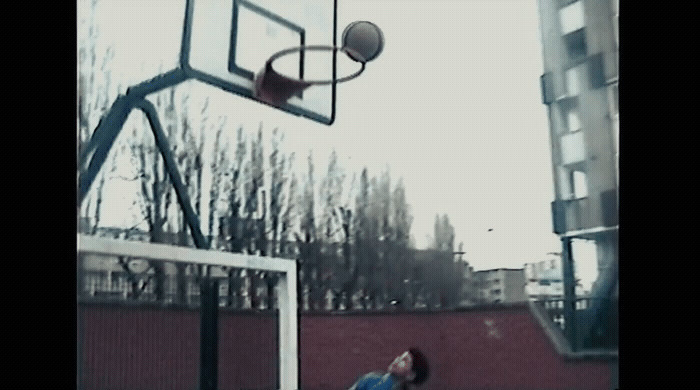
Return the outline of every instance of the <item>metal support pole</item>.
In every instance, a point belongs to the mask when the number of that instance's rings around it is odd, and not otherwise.
[[[112,105],[107,113],[100,121],[85,149],[81,151],[79,158],[79,168],[80,172],[79,183],[79,205],[83,201],[103,164],[117,136],[121,130],[130,112],[135,105],[145,101],[144,96],[175,85],[187,79],[184,69],[177,68],[128,89],[126,95],[119,96]],[[93,151],[92,157],[88,163],[88,158]]]
[[[201,285],[200,293],[201,301],[200,342],[200,390],[216,390],[218,383],[218,286],[218,281],[210,278],[203,278]]]
[[[575,290],[576,284],[574,274],[574,262],[572,254],[571,242],[571,238],[567,237],[562,237],[562,262],[564,289],[564,310],[565,334],[571,346],[572,351],[577,351],[576,317],[576,294]]]
[[[607,328],[610,326],[609,321],[611,316],[617,316],[609,311],[614,308],[613,303],[614,295],[618,282],[618,256],[617,252],[618,244],[618,231],[612,231],[605,235],[601,235],[597,241],[597,245],[602,245],[605,249],[602,256],[603,266],[599,266],[599,274],[591,293],[592,303],[590,309],[591,321],[583,328],[581,333],[586,337],[588,342],[592,342],[593,338],[597,338],[611,335],[615,330]]]
[[[80,173],[79,180],[79,205],[83,201],[103,164],[115,140],[134,105],[134,100],[131,96],[125,95],[121,95],[115,101],[107,114],[99,123],[85,149],[81,152],[79,164]],[[88,158],[93,150],[93,153],[88,166]]]
[[[175,189],[178,201],[183,211],[196,247],[202,249],[209,249],[209,242],[202,233],[199,220],[181,178],[167,138],[159,121],[157,112],[152,103],[145,99],[146,95],[175,85],[186,80],[188,76],[183,68],[177,68],[128,89],[126,95],[119,96],[113,104],[105,117],[101,120],[92,137],[79,157],[79,197],[78,204],[82,203],[104,162],[117,136],[121,130],[131,110],[137,107],[145,113],[153,132],[157,146],[164,160],[166,169]],[[210,278],[208,274],[201,279],[201,293],[200,366],[200,390],[217,390],[218,348],[218,282]],[[191,13],[191,1],[187,0],[188,14]],[[88,157],[92,154],[88,165]]]
[[[218,385],[218,281],[211,279],[207,273],[200,281],[200,308],[201,312],[200,323],[200,390],[216,390]],[[204,236],[201,230],[199,219],[192,206],[187,190],[182,181],[166,135],[158,118],[156,110],[152,103],[144,99],[137,105],[146,115],[155,137],[156,143],[163,157],[167,171],[175,189],[178,201],[184,213],[194,241],[197,248],[204,249],[209,249],[209,241]]]
[[[186,80],[188,78],[184,70],[180,68],[176,68],[134,86],[129,87],[127,90],[127,95],[142,98],[147,95],[175,85]]]

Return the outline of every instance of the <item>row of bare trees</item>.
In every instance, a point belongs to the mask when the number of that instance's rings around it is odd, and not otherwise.
[[[227,138],[226,121],[222,118],[211,124],[206,100],[197,108],[201,123],[194,125],[186,95],[178,102],[173,88],[153,97],[194,208],[199,214],[213,249],[225,251],[298,259],[301,306],[311,310],[365,308],[440,306],[456,303],[456,285],[444,279],[454,278],[452,255],[454,235],[446,215],[436,227],[436,250],[430,251],[430,257],[418,255],[410,239],[412,218],[402,179],[393,184],[389,170],[371,178],[367,169],[348,178],[334,151],[329,157],[325,172],[318,176],[312,153],[308,155],[303,174],[293,170],[295,154],[285,154],[282,149],[284,134],[273,128],[267,151],[262,124],[252,135],[239,126],[231,143]],[[132,122],[131,134],[124,142],[128,145],[114,152],[127,154],[135,167],[134,176],[120,179],[140,182],[138,201],[150,242],[192,246],[191,234],[176,200],[172,184],[145,120]],[[275,275],[260,271],[233,269],[228,271],[228,305],[232,307],[273,307]],[[157,299],[164,298],[165,272],[160,264],[154,262],[154,286]],[[177,268],[177,301],[185,301],[185,266]],[[92,231],[96,233],[100,210],[95,208]],[[207,135],[213,137],[209,149],[205,148]],[[327,295],[333,297],[329,305],[326,300]]]

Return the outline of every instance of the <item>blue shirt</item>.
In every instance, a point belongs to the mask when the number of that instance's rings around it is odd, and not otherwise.
[[[391,390],[400,389],[400,383],[390,374],[383,374],[374,372],[364,375],[348,390]]]

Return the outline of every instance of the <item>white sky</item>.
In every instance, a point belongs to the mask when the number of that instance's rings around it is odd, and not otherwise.
[[[192,97],[210,95],[213,116],[227,115],[233,138],[239,122],[249,131],[256,131],[261,120],[268,138],[274,126],[284,130],[287,151],[296,151],[296,161],[304,165],[309,149],[313,150],[317,181],[325,171],[332,147],[349,176],[367,166],[371,177],[389,165],[393,184],[402,176],[414,219],[411,231],[420,248],[428,244],[426,235],[432,235],[435,214],[447,214],[456,231],[455,243],[464,242],[465,257],[476,270],[503,267],[521,268],[524,263],[546,260],[549,252],[561,252],[561,243],[552,231],[550,202],[554,199],[546,106],[541,103],[539,79],[543,69],[536,0],[338,0],[338,34],[354,20],[370,20],[382,29],[385,39],[384,51],[358,78],[338,86],[335,123],[331,127],[293,116],[246,99],[203,85],[192,86]],[[102,35],[115,46],[114,70],[125,88],[155,75],[162,60],[166,71],[177,64],[185,0],[112,1],[100,0],[104,7],[100,11]],[[111,215],[103,215],[104,223],[123,221],[132,198],[123,195],[128,185],[116,184]],[[594,277],[594,261],[577,258],[578,267],[585,279]],[[579,257],[594,255],[590,248],[584,249]],[[79,17],[86,12],[80,5],[86,0],[79,0]]]

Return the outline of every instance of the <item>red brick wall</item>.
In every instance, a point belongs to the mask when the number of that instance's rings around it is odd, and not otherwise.
[[[199,375],[200,343],[200,313],[195,310],[139,306],[87,304],[80,307],[81,322],[79,330],[83,353],[82,377],[85,390],[127,389],[132,390],[193,390],[197,388]],[[277,321],[275,316],[268,314],[253,314],[219,311],[219,389],[262,389],[277,388]]]
[[[96,389],[157,389],[190,390],[195,388],[198,375],[199,345],[199,314],[193,311],[178,311],[158,309],[151,307],[129,307],[110,305],[91,305],[80,307],[79,313],[83,322],[79,324],[79,340],[83,348],[82,378],[85,390]]]
[[[610,374],[609,363],[602,361],[585,362],[565,361],[557,352],[526,306],[515,308],[487,309],[472,311],[423,314],[349,315],[308,315],[302,318],[301,351],[302,356],[301,377],[305,390],[348,388],[357,376],[368,371],[385,369],[392,359],[410,346],[419,346],[425,353],[431,362],[431,376],[422,388],[432,389],[610,389]]]
[[[304,314],[300,322],[301,381],[304,390],[336,390],[348,388],[358,375],[374,370],[383,370],[395,356],[413,344],[424,350],[431,362],[431,376],[422,389],[583,389],[610,389],[610,364],[605,361],[568,361],[558,354],[526,306],[519,306],[456,312],[388,314]],[[199,313],[191,310],[89,304],[80,306],[83,359],[83,381],[86,389],[195,389],[197,384],[199,353]],[[269,315],[237,314],[221,311],[219,330],[219,389],[271,388],[275,386],[277,372],[275,318]]]

